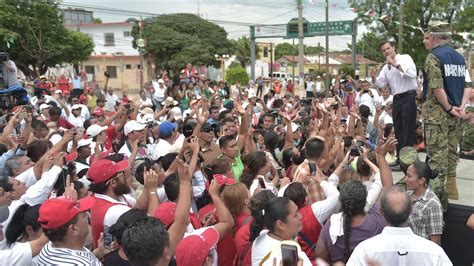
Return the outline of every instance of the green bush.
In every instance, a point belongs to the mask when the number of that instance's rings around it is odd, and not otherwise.
[[[229,68],[226,72],[226,79],[229,83],[234,84],[235,84],[238,82],[240,82],[242,84],[248,84],[249,80],[249,76],[244,68],[240,66],[236,66],[238,67]]]

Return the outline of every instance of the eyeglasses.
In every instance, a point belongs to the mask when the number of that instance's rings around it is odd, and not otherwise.
[[[108,180],[105,184],[106,186],[112,182],[114,180],[118,179],[123,176],[125,176],[125,172],[123,170],[122,172],[118,172],[115,177]]]

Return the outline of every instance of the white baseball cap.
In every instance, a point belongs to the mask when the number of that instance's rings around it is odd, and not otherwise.
[[[80,109],[82,109],[82,106],[78,104],[74,104],[71,108],[71,110]]]
[[[88,136],[93,138],[94,137],[98,135],[103,131],[107,129],[108,127],[105,126],[103,127],[97,124],[96,124],[89,126],[86,131],[86,133]]]
[[[57,94],[62,94],[62,91],[58,89],[53,92]]]
[[[90,146],[93,141],[91,138],[87,138],[89,139],[82,139],[78,141],[78,145],[77,149],[78,148],[85,146]]]
[[[147,125],[145,124],[139,123],[135,120],[131,120],[127,122],[124,127],[124,134],[127,135],[132,132],[135,131],[139,131],[144,129]]]
[[[180,108],[178,107],[174,107],[171,109],[171,113],[173,117],[175,120],[182,119],[182,112]]]
[[[41,111],[44,109],[52,107],[51,106],[47,104],[41,104],[39,108],[40,112]]]

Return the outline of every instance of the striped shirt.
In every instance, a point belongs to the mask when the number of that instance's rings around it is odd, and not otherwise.
[[[103,265],[94,255],[91,251],[86,248],[82,251],[65,248],[57,248],[53,247],[51,241],[48,244],[44,246],[37,258],[34,264],[37,265],[99,265]]]

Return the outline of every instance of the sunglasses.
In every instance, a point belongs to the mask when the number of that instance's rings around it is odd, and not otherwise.
[[[204,128],[203,129],[202,127],[201,132],[203,132],[207,133],[212,132],[212,128],[208,127]]]

